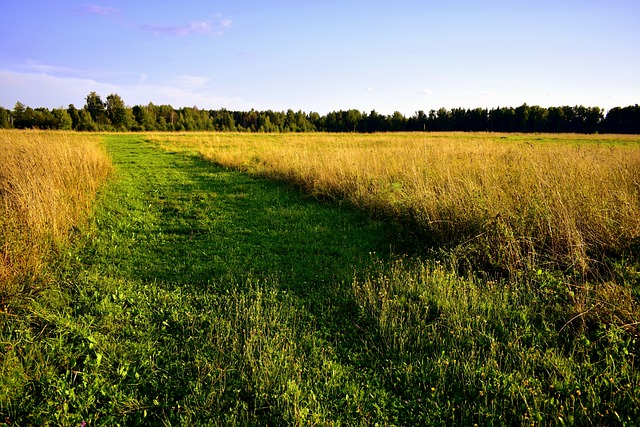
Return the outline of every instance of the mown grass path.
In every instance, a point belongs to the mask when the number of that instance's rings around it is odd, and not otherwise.
[[[354,264],[373,251],[389,249],[384,225],[369,220],[355,212],[319,204],[280,184],[265,180],[256,180],[236,171],[223,169],[197,157],[161,151],[145,144],[140,136],[115,136],[107,139],[107,145],[118,171],[118,180],[103,199],[103,207],[96,219],[98,226],[97,247],[104,252],[95,258],[107,268],[113,267],[120,277],[149,281],[158,280],[169,283],[207,284],[227,276],[244,277],[249,273],[261,278],[277,276],[285,286],[305,294],[311,287],[342,280],[353,271]],[[104,239],[112,239],[112,244],[102,245]]]
[[[116,177],[101,193],[92,221],[60,265],[60,284],[42,293],[24,327],[13,324],[15,358],[38,361],[26,369],[17,365],[2,411],[9,422],[108,425],[300,424],[379,419],[393,415],[384,408],[387,392],[365,374],[369,356],[354,322],[359,312],[348,292],[354,272],[371,262],[372,254],[390,251],[389,227],[354,211],[313,201],[282,184],[248,177],[242,173],[221,168],[192,155],[164,152],[146,143],[143,136],[107,136],[105,142],[116,168]],[[28,354],[18,355],[21,345]]]

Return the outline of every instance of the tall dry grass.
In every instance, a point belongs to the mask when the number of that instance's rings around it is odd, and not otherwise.
[[[292,182],[319,196],[348,200],[357,206],[409,220],[431,240],[455,249],[461,259],[511,273],[548,264],[585,272],[606,252],[624,250],[640,238],[640,138],[636,136],[522,135],[448,133],[444,134],[400,134],[348,135],[323,134],[247,135],[233,134],[157,135],[149,137],[171,149],[197,149],[207,158],[220,164]]]
[[[12,131],[2,130],[0,134],[0,299],[3,304],[34,286],[43,279],[44,267],[54,251],[67,241],[71,231],[84,220],[99,186],[111,172],[111,162],[101,146],[99,137],[83,134],[31,131]]]

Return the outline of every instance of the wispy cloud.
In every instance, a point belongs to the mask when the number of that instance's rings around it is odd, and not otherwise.
[[[36,72],[44,74],[57,75],[55,74],[69,75],[78,74],[80,71],[70,67],[56,65],[46,64],[39,63],[35,61],[28,61],[23,65],[19,68],[27,70],[31,72]]]
[[[84,6],[83,10],[89,13],[106,16],[118,13],[120,9],[113,7],[96,5],[88,4]]]
[[[222,36],[228,28],[232,27],[232,21],[228,19],[217,16],[215,20],[199,21],[195,21],[188,24],[180,26],[160,25],[153,24],[141,25],[140,28],[155,35],[162,36],[185,36],[194,34],[197,35],[203,35]]]
[[[482,97],[494,97],[496,96],[496,92],[492,90],[484,90],[478,92],[478,95]]]
[[[28,60],[21,64],[16,64],[12,67],[15,73],[22,73],[26,75],[35,74],[51,77],[55,77],[71,79],[75,78],[80,79],[94,78],[95,79],[107,79],[117,81],[139,81],[143,78],[139,73],[121,72],[99,68],[77,68],[52,64],[41,63],[35,60]]]
[[[24,73],[0,69],[0,86],[4,88],[0,93],[0,106],[11,109],[17,100],[29,106],[54,108],[71,103],[77,106],[83,106],[88,93],[95,91],[104,97],[111,93],[118,93],[128,105],[145,105],[151,102],[158,104],[170,104],[177,108],[196,105],[202,108],[208,109],[225,107],[229,109],[246,110],[253,108],[268,108],[255,103],[250,104],[239,97],[218,94],[215,90],[204,87],[209,79],[204,77],[190,76],[178,76],[161,83],[148,84],[146,76],[142,75],[136,83],[124,84],[107,83],[102,79],[67,77],[59,77],[38,73]]]
[[[173,77],[170,82],[172,86],[186,90],[192,90],[204,88],[211,79],[207,77],[201,76],[183,75]]]
[[[222,14],[216,14],[212,19],[189,22],[189,24],[181,25],[147,24],[121,22],[121,24],[140,29],[158,36],[173,36],[178,37],[182,36],[197,35],[222,36],[233,24],[231,20],[222,16]],[[81,9],[82,12],[102,16],[108,16],[120,14],[120,10],[115,7],[92,4],[84,4]]]

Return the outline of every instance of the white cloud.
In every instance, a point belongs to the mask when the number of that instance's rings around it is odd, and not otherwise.
[[[199,35],[205,35],[220,36],[224,35],[226,29],[230,28],[232,25],[232,21],[223,17],[218,15],[215,20],[199,21],[192,22],[186,25],[176,26],[152,24],[147,24],[138,26],[143,30],[158,36],[185,36],[194,34]]]
[[[200,89],[204,88],[211,79],[207,77],[202,76],[180,75],[172,78],[170,82],[172,86],[188,90],[193,90]]]
[[[95,81],[90,79],[57,77],[41,73],[19,73],[11,71],[0,70],[0,86],[4,88],[0,95],[0,105],[11,109],[17,101],[34,108],[41,107],[54,108],[67,105],[71,103],[84,105],[85,96],[92,91],[109,94],[117,90],[116,86]]]
[[[3,89],[0,93],[0,106],[12,109],[17,101],[34,108],[39,107],[54,108],[73,104],[77,107],[83,107],[86,97],[90,92],[95,91],[105,99],[109,94],[114,93],[119,94],[128,105],[145,105],[151,102],[155,104],[169,104],[176,108],[191,106],[196,106],[206,109],[215,109],[223,107],[229,109],[248,110],[252,108],[261,108],[261,105],[251,105],[238,97],[221,96],[212,91],[205,88],[208,78],[192,76],[177,76],[167,83],[155,84],[145,84],[119,85],[97,81],[93,79],[69,77],[60,77],[39,73],[23,73],[12,71],[0,70],[0,85]],[[141,75],[141,81],[145,81],[147,76]]]
[[[212,19],[195,21],[183,25],[145,24],[133,23],[127,24],[158,36],[174,36],[203,35],[220,36],[224,35],[225,31],[234,24],[231,20],[218,13]],[[86,13],[104,16],[108,16],[120,13],[120,10],[114,7],[96,5],[94,4],[88,4],[83,6],[81,10]]]
[[[65,75],[73,74],[77,74],[78,70],[68,67],[48,64],[44,64],[38,63],[34,61],[28,61],[22,68],[29,71],[46,74],[67,74]]]
[[[485,90],[487,91],[482,91],[478,92],[478,95],[482,97],[494,97],[496,96],[496,92],[492,90]]]
[[[90,13],[95,14],[101,15],[105,16],[115,14],[119,12],[119,9],[112,7],[106,6],[108,7],[97,5],[89,4],[84,6],[83,10]]]

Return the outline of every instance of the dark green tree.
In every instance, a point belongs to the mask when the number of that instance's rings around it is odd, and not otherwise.
[[[132,113],[137,125],[133,130],[148,131],[153,131],[157,129],[156,109],[153,103],[150,103],[146,106],[139,106],[137,105],[132,108]]]
[[[154,107],[156,117],[157,121],[157,130],[164,131],[171,131],[175,130],[176,123],[178,119],[178,115],[175,110],[171,105],[160,105]]]
[[[22,129],[25,127],[24,124],[24,118],[26,109],[25,105],[18,101],[15,105],[13,111],[13,126],[18,129]]]
[[[48,109],[40,107],[33,110],[33,127],[39,129],[57,129],[57,121],[52,112]]]
[[[560,133],[564,132],[567,127],[566,121],[565,114],[563,109],[558,107],[551,107],[547,109],[546,131],[554,133]]]
[[[345,131],[352,132],[356,132],[359,124],[362,119],[362,114],[359,110],[351,109],[341,113],[343,113],[343,118],[342,122],[345,129]]]
[[[25,107],[23,103],[17,102],[14,108],[13,116],[14,118],[14,127],[18,129],[45,128],[42,125],[43,120],[41,118],[39,121],[39,116],[38,112],[30,107]]]
[[[321,129],[322,125],[322,118],[319,113],[315,112],[310,112],[308,116],[308,120],[314,131],[317,131]]]
[[[516,127],[515,131],[524,132],[530,132],[529,125],[529,121],[530,107],[525,103],[515,109],[516,119]]]
[[[285,123],[286,119],[286,115],[283,111],[279,112],[268,111],[269,116],[272,123],[276,128],[278,132],[283,132],[284,130]]]
[[[67,109],[67,112],[71,118],[72,122],[72,129],[77,130],[80,119],[78,109],[72,104],[70,104]]]
[[[407,121],[404,115],[398,111],[395,111],[391,117],[390,118],[391,130],[395,132],[397,132],[405,130],[406,128]]]
[[[253,108],[251,111],[244,113],[242,118],[241,125],[245,130],[253,132],[257,131],[258,127],[258,114]]]
[[[295,119],[298,132],[314,132],[315,128],[308,119],[306,113],[300,110],[295,113]]]
[[[12,126],[12,118],[11,111],[2,107],[0,107],[0,128],[7,129],[11,128]]]
[[[428,127],[427,125],[428,121],[428,115],[422,110],[418,110],[412,118],[409,119],[409,130],[416,131],[426,131]]]
[[[60,107],[52,110],[52,114],[55,124],[55,128],[61,130],[71,130],[73,125],[72,119],[68,112],[64,108]]]
[[[603,122],[603,129],[607,132],[611,133],[634,134],[640,134],[640,106],[636,103],[634,106],[622,107],[615,107],[608,112]]]
[[[90,114],[92,119],[95,124],[105,127],[110,124],[106,113],[106,106],[99,95],[95,92],[91,92],[86,98],[85,110]]]
[[[98,127],[90,113],[85,109],[79,110],[79,120],[78,125],[76,130],[81,131],[97,131]]]
[[[286,113],[286,117],[283,131],[286,132],[296,132],[298,131],[298,127],[297,125],[295,112],[291,109],[289,109]]]
[[[132,112],[128,109],[120,96],[116,94],[110,94],[106,99],[105,107],[106,115],[113,127],[117,130],[125,131],[130,130],[133,124],[133,117]]]
[[[548,109],[535,105],[530,107],[529,112],[528,122],[528,126],[529,131],[534,132],[542,132],[546,131],[548,123]]]

